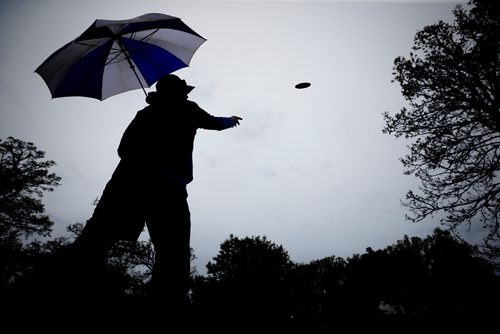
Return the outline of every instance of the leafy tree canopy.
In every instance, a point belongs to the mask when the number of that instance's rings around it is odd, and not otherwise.
[[[59,186],[60,178],[53,173],[48,172],[50,168],[56,164],[51,160],[44,160],[45,153],[41,151],[31,142],[25,142],[9,136],[6,140],[0,139],[0,239],[5,240],[31,236],[35,234],[45,236],[49,236],[53,224],[45,213],[44,206],[41,200],[44,191],[53,191],[55,187]]]
[[[284,248],[273,243],[265,237],[246,237],[241,239],[231,234],[229,238],[221,244],[218,255],[212,261],[207,264],[208,273],[210,277],[220,280],[235,280],[239,281],[258,280],[264,278],[268,281],[271,280],[280,279],[291,265],[291,262],[288,254]]]
[[[393,75],[400,85],[408,106],[395,115],[384,114],[385,125],[382,132],[410,139],[409,153],[401,160],[407,174],[414,174],[420,179],[421,185],[418,191],[409,190],[404,203],[411,213],[407,218],[413,221],[419,221],[439,213],[444,214],[441,222],[459,235],[457,227],[481,224],[486,230],[485,247],[499,255],[498,244],[500,240],[499,222],[500,201],[500,6],[494,1],[473,0],[466,7],[458,5],[453,12],[455,18],[453,23],[440,22],[425,27],[415,35],[413,50],[408,58],[396,57]]]

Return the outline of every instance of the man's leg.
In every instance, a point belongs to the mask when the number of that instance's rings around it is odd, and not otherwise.
[[[185,188],[175,188],[171,190],[166,189],[167,195],[158,200],[154,199],[151,203],[150,213],[147,218],[146,224],[156,253],[155,262],[151,283],[150,296],[156,305],[174,309],[183,308],[189,304],[188,294],[190,274],[190,230],[191,226],[189,209],[187,201],[187,193]]]
[[[134,190],[113,178],[107,184],[91,218],[87,222],[82,232],[70,246],[62,252],[59,261],[60,270],[64,271],[68,280],[68,284],[72,282],[85,295],[87,290],[97,290],[102,280],[104,262],[111,247],[119,240],[137,240],[144,227],[145,219],[142,213],[143,209],[139,200],[134,200],[130,195]]]
[[[145,223],[144,208],[144,202],[141,196],[142,191],[141,183],[123,171],[121,163],[107,184],[95,208],[92,216],[86,224],[80,236],[78,236],[73,244],[74,251],[80,256],[83,261],[91,263],[99,263],[104,260],[110,248],[119,240],[126,240],[133,241],[137,240],[143,229]]]

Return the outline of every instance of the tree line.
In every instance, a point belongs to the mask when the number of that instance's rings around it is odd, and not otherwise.
[[[474,328],[482,324],[483,317],[494,317],[500,310],[500,277],[496,275],[494,264],[478,252],[478,248],[461,241],[446,230],[436,229],[433,234],[424,238],[404,236],[394,244],[378,251],[368,247],[365,252],[345,258],[333,256],[305,263],[291,261],[287,251],[264,236],[238,237],[231,235],[221,243],[218,254],[207,264],[207,275],[198,275],[194,269],[191,276],[191,312],[198,328],[230,329],[236,326],[248,328],[301,328],[305,330],[362,329],[412,329],[419,330],[470,326]],[[68,236],[53,239],[25,241],[27,237],[51,235],[52,223],[45,214],[41,198],[43,191],[51,191],[61,180],[49,170],[53,161],[43,161],[44,153],[29,143],[10,137],[0,143],[0,231],[0,291],[4,307],[15,305],[20,314],[24,314],[27,306],[39,303],[41,309],[60,310],[62,305],[77,305],[67,298],[68,294],[78,299],[82,291],[87,301],[92,301],[97,314],[105,309],[121,310],[122,315],[147,310],[147,302],[144,297],[154,261],[154,249],[150,241],[120,242],[111,249],[101,270],[80,280],[61,282],[56,279],[66,268],[52,268],[51,263],[81,230],[84,224],[73,224],[68,227]],[[52,286],[56,284],[63,294],[53,293]],[[39,275],[53,269],[58,275]]]

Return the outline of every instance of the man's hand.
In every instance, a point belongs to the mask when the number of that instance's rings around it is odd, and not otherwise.
[[[238,121],[242,120],[242,118],[237,116],[233,116],[229,117],[234,121],[234,126],[236,126],[240,124],[240,122]]]

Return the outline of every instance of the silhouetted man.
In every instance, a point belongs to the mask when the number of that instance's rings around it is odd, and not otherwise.
[[[165,307],[186,304],[190,270],[190,213],[188,207],[186,185],[193,180],[193,167],[192,158],[193,144],[197,129],[224,130],[238,125],[241,118],[236,116],[228,117],[214,117],[203,110],[195,103],[188,100],[188,94],[194,87],[187,85],[185,81],[174,75],[170,74],[157,81],[156,92],[151,92],[145,100],[149,105],[139,112],[123,134],[118,150],[121,159],[110,180],[107,184],[91,218],[87,223],[82,233],[72,245],[84,266],[86,261],[89,267],[103,260],[110,247],[119,240],[137,240],[146,223],[156,255],[151,284],[151,296],[157,300]]]

